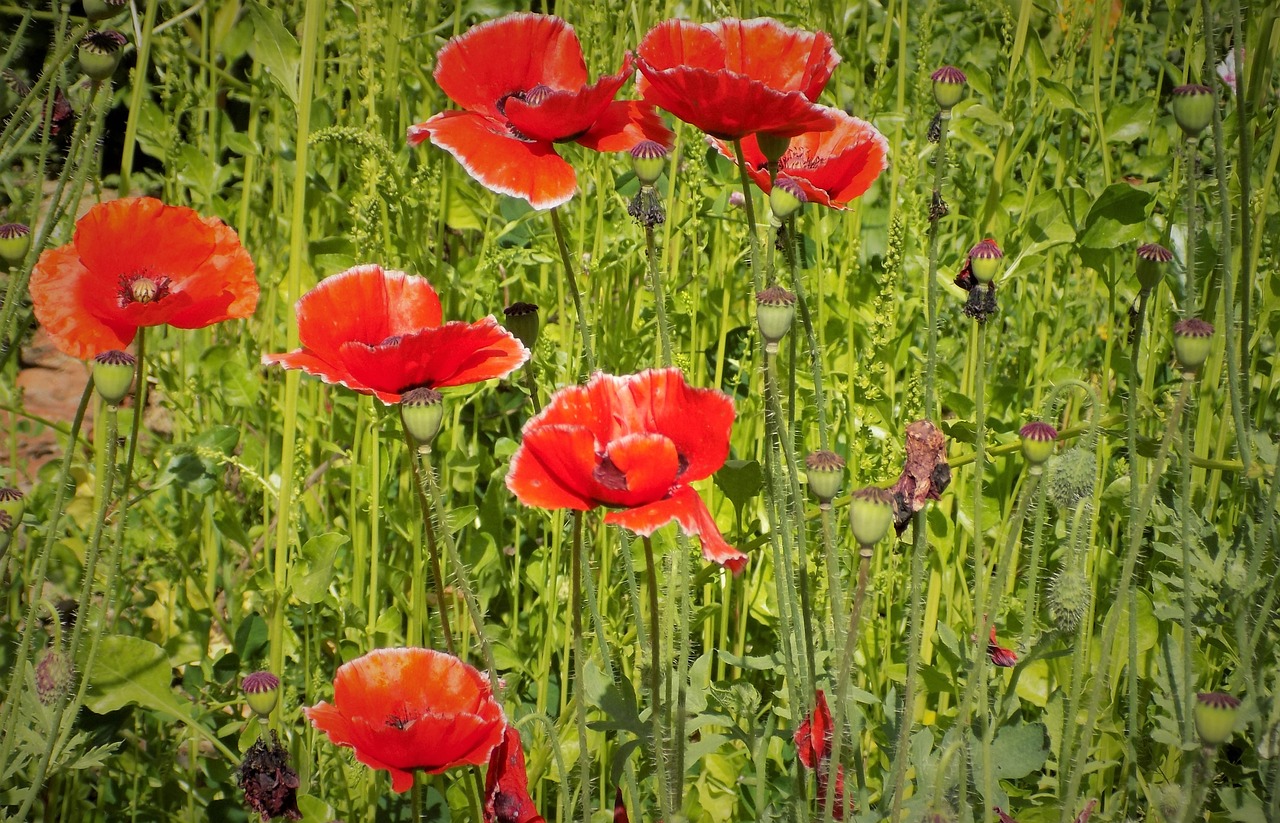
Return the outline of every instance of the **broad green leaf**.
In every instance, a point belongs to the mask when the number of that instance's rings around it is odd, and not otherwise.
[[[92,668],[89,674],[89,689],[85,704],[95,713],[104,714],[132,705],[178,717],[186,717],[185,708],[171,687],[172,669],[167,655],[161,647],[142,638],[122,635],[109,635],[102,639]]]
[[[736,508],[741,509],[752,499],[759,494],[763,484],[763,470],[756,460],[727,460],[724,465],[714,476],[714,482]]]
[[[282,24],[278,11],[270,9],[256,0],[248,0],[246,7],[254,27],[254,37],[250,50],[251,56],[265,68],[271,77],[291,101],[296,105],[298,101],[298,80],[300,57],[300,48],[295,36]]]
[[[1017,779],[1032,774],[1042,767],[1048,755],[1045,727],[1037,723],[1021,725],[1006,726],[1000,730],[992,744],[991,760],[994,771],[998,779]]]
[[[318,603],[325,599],[329,586],[333,581],[333,568],[337,551],[350,540],[346,534],[331,532],[311,538],[302,546],[300,565],[292,580],[292,587],[295,597],[303,603],[312,604]]]
[[[1095,249],[1111,249],[1135,242],[1143,237],[1147,219],[1147,210],[1153,195],[1122,181],[1107,187],[1092,205],[1085,220],[1084,229],[1079,239],[1079,246]]]

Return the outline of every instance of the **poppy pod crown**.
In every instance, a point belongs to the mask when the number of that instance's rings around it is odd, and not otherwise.
[[[840,60],[829,34],[792,29],[769,17],[744,20],[730,18],[704,25],[678,20],[663,21],[647,34],[637,50],[636,62],[641,74],[637,84],[645,101],[671,112],[674,116],[720,139],[733,140],[758,132],[787,137],[831,128],[835,122],[830,112],[814,103],[825,87]]]
[[[734,415],[732,400],[719,391],[689,387],[680,369],[669,368],[620,377],[598,373],[584,386],[570,386],[556,393],[541,413],[528,421],[506,479],[507,486],[523,504],[548,509],[588,510],[601,505],[613,509],[604,520],[646,536],[675,519],[686,533],[701,537],[704,557],[738,572],[746,565],[747,556],[726,543],[704,503],[688,484],[707,477],[722,466],[729,453],[729,435]]]

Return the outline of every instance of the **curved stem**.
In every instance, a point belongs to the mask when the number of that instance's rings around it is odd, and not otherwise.
[[[747,172],[745,159],[740,140],[733,140],[733,144],[744,200],[744,212],[747,224],[747,231],[750,250],[753,290],[757,292],[764,290],[764,281],[760,257],[760,243],[758,235],[753,199],[753,194]]]
[[[575,267],[572,261],[557,207],[550,210],[551,221],[568,288],[576,311],[579,329],[583,347],[583,356],[586,363],[588,375],[595,371],[596,365],[590,334],[590,329],[583,306],[575,272]]]
[[[1129,360],[1129,381],[1126,408],[1126,424],[1128,458],[1130,467],[1129,511],[1136,511],[1138,505],[1140,476],[1137,443],[1137,432],[1138,396],[1141,389],[1141,372],[1139,365],[1146,310],[1151,291],[1145,288],[1140,291]],[[1129,618],[1129,644],[1127,714],[1128,729],[1138,729],[1137,708],[1137,611],[1131,608]],[[1132,760],[1135,753],[1131,736],[1126,736],[1126,751]]]

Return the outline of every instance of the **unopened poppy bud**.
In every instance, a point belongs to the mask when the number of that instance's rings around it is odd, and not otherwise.
[[[277,676],[268,671],[259,671],[245,676],[242,682],[242,689],[248,706],[259,718],[267,718],[275,708],[279,701],[280,682]]]
[[[1174,325],[1174,348],[1177,359],[1186,374],[1195,374],[1209,357],[1215,327],[1199,318],[1187,318]]]
[[[785,220],[798,212],[807,201],[807,197],[798,183],[792,178],[785,176],[778,176],[774,183],[769,197],[769,201],[772,212],[778,220]]]
[[[59,648],[51,646],[43,651],[34,667],[36,694],[40,703],[47,706],[56,703],[69,692],[74,676],[73,667],[69,656]]]
[[[29,227],[19,223],[8,223],[0,225],[0,259],[7,263],[14,264],[20,263],[25,257],[30,248],[31,240]]]
[[[539,308],[536,304],[525,302],[516,302],[503,309],[506,328],[528,349],[532,351],[536,344],[539,333]]]
[[[808,454],[805,459],[807,480],[809,489],[823,506],[829,506],[830,502],[839,492],[844,472],[845,462],[838,454],[828,450],[820,450]]]
[[[1052,425],[1039,421],[1034,421],[1023,426],[1020,431],[1022,453],[1029,466],[1029,471],[1034,474],[1041,473],[1043,465],[1052,455],[1058,432]]]
[[[11,528],[16,526],[21,520],[25,511],[25,502],[23,493],[14,487],[0,487],[0,510],[7,514],[11,519]]]
[[[428,388],[416,388],[405,393],[402,397],[400,405],[402,421],[405,429],[420,446],[428,446],[440,430],[444,416],[443,398],[439,391]]]
[[[967,79],[965,73],[953,66],[945,65],[935,71],[931,76],[933,83],[933,91],[936,103],[942,110],[950,110],[960,101]]]
[[[135,357],[123,351],[113,350],[98,354],[93,361],[93,377],[96,390],[107,405],[116,406],[128,395],[132,384],[136,363]]]
[[[777,352],[777,342],[788,333],[795,315],[796,296],[782,287],[774,285],[756,294],[757,318],[760,331],[769,352]]]
[[[99,82],[109,79],[114,73],[123,55],[123,48],[127,41],[124,35],[112,30],[99,30],[88,33],[80,42],[78,53],[80,66],[83,73],[93,80]]]
[[[998,272],[1000,266],[999,261],[1005,256],[995,240],[988,237],[970,249],[969,253],[970,271],[978,282],[984,284],[990,283]]]
[[[658,180],[664,170],[668,153],[667,149],[656,141],[647,140],[639,143],[632,148],[630,152],[633,170],[638,180],[645,185],[652,185]]]
[[[774,163],[778,162],[790,146],[791,137],[766,133],[760,133],[756,135],[757,144],[761,152],[769,163]]]
[[[1079,569],[1067,569],[1058,573],[1051,582],[1048,594],[1048,605],[1050,614],[1059,629],[1064,632],[1072,632],[1077,628],[1092,604],[1092,585],[1087,575]]]
[[[1137,258],[1136,273],[1141,289],[1150,290],[1156,287],[1164,276],[1164,266],[1173,260],[1172,251],[1158,244],[1148,243],[1140,246],[1137,250]]]
[[[1240,700],[1232,695],[1220,692],[1198,693],[1194,710],[1194,720],[1197,732],[1204,744],[1210,746],[1216,746],[1229,740],[1233,734],[1239,711]]]
[[[1176,121],[1188,137],[1195,137],[1211,123],[1215,101],[1213,93],[1209,87],[1198,84],[1190,84],[1176,87],[1173,91],[1172,110]]]
[[[880,542],[887,534],[894,522],[893,503],[893,495],[889,490],[877,487],[866,487],[853,493],[850,508],[850,522],[853,535],[861,547],[870,548]]]
[[[1072,512],[1081,501],[1093,494],[1096,485],[1097,467],[1096,455],[1092,450],[1078,445],[1068,449],[1059,454],[1049,462],[1047,484],[1049,497],[1062,512]]]
[[[118,14],[126,8],[128,0],[83,0],[84,11],[89,20],[96,22],[106,20]]]

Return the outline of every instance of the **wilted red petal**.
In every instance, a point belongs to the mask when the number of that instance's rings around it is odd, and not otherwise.
[[[505,116],[519,133],[535,140],[553,142],[577,139],[589,131],[604,114],[622,86],[631,76],[633,70],[629,55],[618,74],[602,77],[594,84],[574,90],[554,90],[544,93],[535,106],[526,100],[511,98],[505,104]]]
[[[629,151],[642,142],[653,141],[669,149],[674,145],[674,133],[665,124],[652,105],[638,101],[617,101],[610,104],[591,128],[584,134],[576,139],[577,143],[593,150],[604,152]]]
[[[993,625],[991,628],[987,652],[990,659],[993,664],[999,667],[1014,667],[1017,663],[1017,654],[1011,649],[1002,647],[998,644],[996,634],[996,629]]]
[[[1018,821],[1011,816],[1002,808],[994,805],[993,810],[997,815],[1001,823],[1018,823]]]
[[[584,511],[600,504],[594,496],[596,485],[593,475],[598,463],[595,450],[596,441],[588,428],[569,424],[556,425],[534,426],[526,425],[520,446],[514,454],[506,479],[507,488],[525,505],[548,509],[565,508]]]
[[[502,741],[493,750],[486,775],[484,817],[485,823],[545,823],[538,813],[528,790],[528,780],[525,759],[520,735],[514,727],[508,725]]]
[[[536,209],[547,209],[566,203],[576,191],[576,176],[572,167],[557,154],[550,142],[527,142],[514,136],[504,122],[479,114],[451,111],[438,114],[409,130],[409,143],[414,146],[427,139],[449,152],[459,161],[471,177],[492,191],[525,199]]]
[[[588,76],[579,41],[570,25],[558,17],[529,13],[514,13],[476,26],[448,42],[438,53],[434,76],[443,91],[462,108],[496,117],[503,117],[497,103],[511,93],[525,92],[539,84],[562,90],[577,90],[587,84]]]
[[[629,819],[624,802],[623,795],[621,787],[618,787],[615,796],[615,803],[613,815],[613,823],[629,823]]]
[[[703,559],[723,565],[736,575],[746,567],[749,557],[725,541],[706,506],[696,492],[687,486],[679,486],[667,498],[644,506],[612,512],[605,517],[605,523],[622,526],[643,536],[648,536],[674,519],[686,534],[701,537]]]
[[[811,769],[819,768],[830,756],[832,745],[832,718],[823,690],[817,690],[815,696],[815,707],[808,717],[800,724],[794,735],[798,758],[807,767]]]

